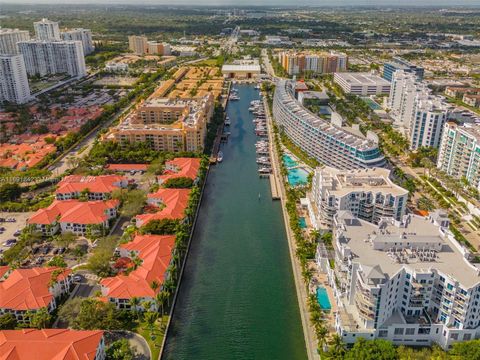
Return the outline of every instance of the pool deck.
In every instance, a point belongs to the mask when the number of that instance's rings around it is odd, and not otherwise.
[[[330,302],[331,307],[331,311],[324,313],[326,314],[325,319],[328,326],[328,330],[331,332],[335,332],[335,315],[338,311],[338,309],[333,292],[333,290],[329,284],[327,274],[319,272],[316,264],[312,261],[309,265],[314,274],[311,282],[309,288],[310,293],[316,294],[316,290],[319,285],[325,288]]]

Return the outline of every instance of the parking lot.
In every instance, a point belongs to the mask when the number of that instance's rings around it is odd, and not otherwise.
[[[34,213],[32,212],[18,213],[4,212],[0,212],[0,219],[5,220],[0,222],[0,229],[5,229],[2,231],[0,231],[0,250],[4,251],[9,248],[5,244],[8,240],[17,238],[13,235],[18,231],[19,232],[26,226],[26,222],[29,217]],[[9,219],[13,219],[15,221],[4,221]]]

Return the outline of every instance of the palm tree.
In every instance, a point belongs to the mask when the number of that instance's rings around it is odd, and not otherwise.
[[[339,334],[334,334],[329,342],[330,350],[329,352],[332,354],[332,358],[336,359],[341,358],[343,357],[346,352],[346,346]]]
[[[144,318],[151,332],[153,333],[154,326],[156,321],[158,318],[158,313],[156,312],[147,311],[144,316]]]
[[[155,291],[159,288],[159,283],[155,280],[153,280],[150,285],[151,289]]]
[[[324,349],[327,343],[327,336],[329,332],[328,331],[326,327],[322,326],[320,326],[317,330],[316,332],[318,340],[318,343],[319,349]]]
[[[132,297],[129,302],[130,305],[133,311],[137,318],[138,320],[139,318],[138,309],[137,307],[139,306],[140,302],[139,298],[135,297]]]

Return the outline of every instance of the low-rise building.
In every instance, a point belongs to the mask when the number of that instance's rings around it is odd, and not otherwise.
[[[129,68],[129,67],[128,63],[116,62],[110,61],[112,62],[107,62],[105,65],[105,71],[110,72],[127,72]]]
[[[10,313],[14,315],[19,323],[24,323],[29,324],[30,318],[25,314],[28,312],[34,312],[44,308],[50,313],[57,308],[57,304],[56,300],[63,295],[69,293],[71,282],[71,270],[54,267],[44,268],[17,269],[13,270],[5,266],[0,268],[0,314],[5,314]]]
[[[222,66],[222,73],[225,78],[236,79],[256,79],[260,76],[261,70],[259,63],[248,62],[250,63],[232,64],[226,64]]]
[[[110,228],[110,221],[116,217],[119,204],[119,200],[95,201],[63,200],[62,201],[56,200],[51,205],[46,208],[40,209],[29,218],[27,223],[35,226],[38,231],[47,236],[56,234],[58,231],[65,232],[72,232],[75,234],[84,236],[90,233],[103,233]]]
[[[390,178],[390,170],[383,168],[379,168],[352,170],[341,170],[330,167],[316,168],[313,178],[311,191],[307,195],[310,219],[315,228],[323,227],[332,225],[333,218],[336,213],[343,210],[350,210],[354,216],[373,223],[378,223],[382,217],[392,217],[399,221],[405,214],[408,197],[408,191],[395,184]]]
[[[465,103],[470,106],[480,108],[480,93],[476,94],[465,94],[462,99],[464,103]]]
[[[157,310],[156,295],[162,290],[162,286],[165,280],[168,279],[168,269],[172,261],[172,255],[175,245],[175,236],[171,235],[136,235],[133,241],[122,245],[116,250],[119,256],[125,258],[135,258],[141,260],[141,264],[134,270],[127,275],[123,274],[101,280],[102,294],[110,302],[120,309],[131,309],[131,299],[136,298],[140,301],[136,310],[143,310],[142,303],[149,301],[151,302],[152,310]]]
[[[12,360],[21,360],[25,359],[46,360],[60,359],[65,360],[106,360],[105,343],[102,330],[83,330],[61,329],[23,329],[21,330],[0,330],[0,353],[6,356],[5,359]]]
[[[196,181],[200,167],[201,159],[199,158],[176,158],[166,162],[165,167],[163,174],[157,177],[159,185],[171,179],[186,177]]]
[[[87,200],[106,200],[111,198],[111,194],[114,190],[128,187],[128,179],[118,175],[84,176],[80,175],[70,175],[63,178],[59,183],[55,193],[57,200],[63,200],[78,199],[82,193],[85,193]]]
[[[376,75],[369,73],[334,73],[334,82],[340,86],[345,93],[362,96],[389,94],[390,92],[390,82]]]
[[[448,96],[452,97],[461,98],[466,94],[480,94],[480,88],[459,86],[447,86],[445,90],[445,94]]]
[[[457,242],[449,229],[448,215],[437,211],[425,218],[409,214],[400,221],[389,218],[382,219],[377,225],[357,218],[348,211],[340,211],[334,217],[333,231],[334,237],[335,267],[331,269],[325,251],[317,251],[317,263],[328,275],[338,309],[335,315],[335,327],[342,340],[351,345],[361,337],[369,339],[377,338],[392,341],[395,345],[426,346],[436,343],[446,350],[454,342],[478,338],[480,322],[478,314],[480,310],[480,270],[469,262],[471,253]]]
[[[190,189],[162,188],[157,191],[158,192],[147,194],[147,203],[154,208],[161,208],[161,210],[150,213],[138,215],[136,217],[136,224],[138,228],[149,223],[149,221],[166,219],[173,220],[184,220],[186,216],[185,211],[188,205]]]

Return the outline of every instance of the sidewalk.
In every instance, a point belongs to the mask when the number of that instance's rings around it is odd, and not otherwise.
[[[271,115],[266,100],[264,99],[265,112],[267,116],[267,125],[270,143],[270,148],[272,163],[272,174],[276,179],[279,186],[283,217],[288,241],[297,296],[302,323],[308,359],[313,360],[319,360],[320,357],[317,351],[318,347],[317,342],[316,335],[312,326],[309,320],[310,316],[307,303],[308,294],[302,278],[302,272],[301,267],[295,254],[296,246],[294,236],[289,225],[289,218],[286,209],[286,192],[280,171],[278,155],[276,151],[273,135],[273,128]]]

